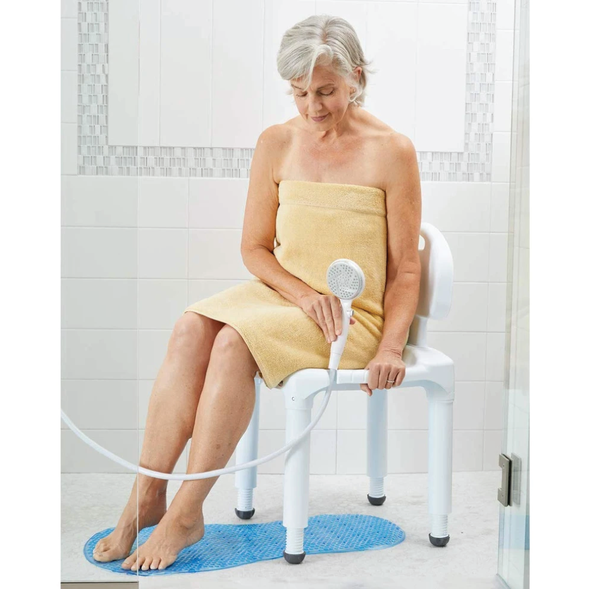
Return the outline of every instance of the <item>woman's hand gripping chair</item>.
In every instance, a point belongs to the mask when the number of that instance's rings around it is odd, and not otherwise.
[[[450,249],[443,235],[430,223],[422,223],[420,232],[425,246],[420,250],[421,276],[419,301],[403,356],[406,367],[406,375],[400,387],[422,387],[427,395],[429,410],[428,459],[428,509],[430,517],[430,542],[435,546],[444,547],[450,539],[447,527],[451,505],[454,379],[454,363],[448,356],[427,345],[427,319],[442,319],[448,315],[452,300],[453,263]],[[304,531],[308,524],[310,436],[307,436],[287,453],[285,462],[283,524],[286,528],[286,548],[283,554],[288,563],[300,564],[306,556],[303,547]],[[371,397],[367,396],[367,474],[369,478],[368,500],[373,505],[382,505],[386,498],[384,491],[384,479],[387,474],[388,389],[374,389]],[[328,371],[321,369],[302,369],[286,378],[282,387],[286,405],[286,443],[299,434],[311,423],[314,396],[328,384]],[[255,378],[256,401],[251,421],[236,448],[236,464],[256,460],[258,450],[259,404],[261,379],[258,373]],[[238,506],[235,510],[240,519],[250,519],[254,513],[252,492],[257,485],[257,467],[236,471],[234,484],[238,489]],[[362,370],[339,370],[333,392],[340,390],[360,390],[360,384],[367,382],[369,371]]]

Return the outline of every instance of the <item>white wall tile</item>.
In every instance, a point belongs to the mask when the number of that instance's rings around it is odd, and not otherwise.
[[[335,393],[338,397],[337,425],[340,430],[347,429],[347,430],[358,429],[366,431],[367,421],[367,395],[364,391],[360,390],[338,391]]]
[[[211,146],[211,86],[212,66],[211,43],[212,15],[212,2],[208,0],[161,0],[161,23],[160,138],[160,145],[176,147],[189,146]]]
[[[77,123],[77,100],[78,96],[77,91],[77,73],[73,71],[61,71],[61,123]]]
[[[509,226],[509,183],[497,183],[492,183],[491,206],[491,213],[490,232],[500,232],[504,233],[508,232]]]
[[[479,430],[474,431],[456,430],[453,435],[453,447],[452,468],[453,472],[472,471],[478,471],[482,470],[483,443],[483,431]]]
[[[180,229],[139,229],[139,278],[187,278],[187,231]]]
[[[429,345],[441,351],[455,361],[455,379],[458,381],[483,381],[486,377],[486,333],[460,333],[432,332],[427,335]]]
[[[265,456],[277,450],[286,444],[285,430],[260,430],[259,437],[258,453],[259,457]],[[275,458],[258,466],[258,474],[284,474],[285,452]]]
[[[198,229],[189,231],[189,277],[205,279],[247,279],[252,277],[243,264],[240,251],[241,237],[241,231],[232,229],[224,230],[212,230]]]
[[[493,233],[489,235],[490,248],[489,269],[489,276],[488,280],[491,282],[506,282],[507,278],[508,234],[504,233]]]
[[[137,209],[138,179],[130,177],[86,176],[62,176],[62,225],[67,226],[123,227],[132,228],[137,227]]]
[[[422,217],[423,222],[429,222],[436,226],[440,231],[479,232],[489,232],[491,183],[453,182],[422,182],[422,198],[423,202]]]
[[[391,389],[388,402],[388,428],[394,430],[423,430],[428,428],[428,404],[425,392],[422,387],[409,387],[399,388]]]
[[[61,174],[77,174],[77,125],[74,123],[63,123],[61,126]]]
[[[140,279],[138,286],[138,320],[140,329],[172,329],[188,304],[187,299],[187,293],[186,280],[172,280]]]
[[[508,81],[504,82],[496,82],[494,88],[494,121],[493,126],[494,132],[509,132],[511,128],[512,102],[512,82]]]
[[[137,332],[138,346],[138,355],[137,359],[138,367],[138,378],[146,380],[155,379],[166,356],[168,344],[173,330],[141,330]]]
[[[68,429],[61,432],[61,458],[62,472],[75,473],[127,473],[131,471],[99,453],[77,437],[75,433]],[[139,432],[132,430],[91,430],[83,432],[103,447],[126,460],[135,464],[138,464]]]
[[[138,425],[138,392],[137,381],[131,380],[62,380],[61,405],[68,416],[81,430],[94,429],[112,430],[121,429],[136,429]],[[68,427],[62,420],[62,430]]]
[[[347,430],[339,429],[337,433],[337,459],[336,474],[366,474],[366,435],[365,431],[359,430]]]
[[[211,124],[212,128],[212,146],[237,147],[253,147],[262,130],[263,94],[263,27],[264,0],[216,0],[213,4],[212,90]]]
[[[280,123],[299,115],[292,97],[285,94],[289,87],[289,83],[281,79],[277,71],[276,58],[284,32],[296,23],[315,13],[316,0],[265,0],[264,15],[264,73],[263,77],[264,91],[263,128]]]
[[[139,214],[139,219],[138,223],[140,227],[183,228],[188,227],[188,186],[189,180],[184,178],[149,177],[151,178],[140,178],[138,182],[139,202],[138,210]]]
[[[474,381],[470,382],[456,382],[455,397],[453,411],[453,428],[455,431],[460,430],[474,430],[483,429],[484,419],[485,387],[486,383],[481,381]]]
[[[506,283],[489,283],[489,299],[487,323],[487,331],[502,332],[507,330],[506,319],[506,307],[507,287]]]
[[[108,137],[110,145],[138,145],[139,70],[139,40],[140,6],[138,2],[130,2],[126,0],[110,0],[109,5],[108,53]]]
[[[483,432],[484,445],[483,454],[483,465],[482,469],[485,471],[500,471],[501,469],[499,465],[499,455],[502,451],[503,430],[487,430]]]
[[[503,382],[493,381],[486,382],[485,405],[485,416],[484,429],[489,430],[501,430],[504,426],[504,404],[505,390]]]
[[[189,179],[189,223],[191,228],[230,228],[241,229],[244,221],[244,216],[249,179],[204,179]]]
[[[62,330],[61,345],[61,361],[62,379],[135,379],[137,375],[137,338],[135,330],[117,330],[111,329],[89,330],[74,330]]]
[[[496,0],[496,30],[513,29],[515,28],[515,0]]]
[[[62,277],[91,278],[135,278],[137,274],[137,230],[120,228],[66,227],[62,229]]]
[[[448,316],[442,320],[429,320],[428,325],[429,330],[434,331],[485,331],[487,324],[488,294],[488,284],[483,283],[454,283],[453,288],[452,305]]]
[[[319,430],[315,429],[311,432],[310,447],[310,474],[336,474],[336,430]]]
[[[69,18],[61,18],[61,71],[77,71],[78,55],[78,46],[77,19]]]
[[[417,39],[416,35],[418,19],[417,3],[411,2],[387,3],[381,2],[368,2],[367,7],[367,40],[366,53],[373,61],[372,66],[379,72],[368,81],[366,105],[369,111],[397,131],[406,135],[414,142],[416,137],[416,69],[415,60],[417,52]]]
[[[511,81],[513,77],[513,58],[514,32],[511,30],[496,30],[496,54],[495,77],[495,82],[504,81]]]
[[[506,132],[494,132],[493,134],[492,179],[493,182],[509,182],[510,172],[510,133]]]
[[[490,233],[456,233],[444,232],[443,234],[451,250],[453,260],[454,282],[487,282],[489,274],[488,258],[490,243]]]
[[[504,380],[504,368],[505,360],[504,356],[505,350],[505,333],[487,333],[486,374],[486,380],[491,381],[493,380],[500,381]]]
[[[77,0],[61,0],[61,18],[77,18],[78,13],[77,12]]]
[[[137,325],[137,282],[133,279],[120,279],[116,280],[104,279],[73,279],[63,278],[62,283],[61,310],[61,320],[63,328],[128,329],[135,329]]]
[[[465,138],[465,85],[467,54],[467,4],[438,4],[419,2],[418,7],[418,34],[416,69],[416,122],[415,141],[416,149],[423,151],[463,151]]]
[[[142,146],[160,146],[160,53],[161,49],[160,38],[160,9],[161,0],[139,0],[140,20],[139,65],[138,134],[138,143]]]
[[[427,472],[428,468],[428,432],[417,430],[389,430],[388,435],[388,473],[414,473]]]

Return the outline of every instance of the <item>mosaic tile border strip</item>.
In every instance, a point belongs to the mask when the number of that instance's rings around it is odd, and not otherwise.
[[[254,148],[113,146],[108,144],[107,130],[108,102],[108,1],[81,0],[78,4],[78,83],[77,166],[79,175],[248,178]],[[475,0],[468,3],[467,60],[465,102],[465,146],[463,152],[417,152],[421,181],[452,181],[491,182],[496,28],[496,2],[489,0]]]

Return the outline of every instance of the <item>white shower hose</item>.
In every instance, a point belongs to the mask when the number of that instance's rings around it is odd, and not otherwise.
[[[62,409],[61,414],[63,420],[74,433],[85,442],[100,453],[130,470],[155,478],[169,480],[195,480],[209,478],[231,473],[265,463],[286,452],[308,435],[317,424],[327,407],[336,378],[337,370],[329,367],[329,384],[318,391],[325,390],[323,401],[317,416],[311,422],[301,433],[282,448],[264,457],[234,466],[200,473],[182,474],[165,473],[148,469],[131,463],[104,448],[86,435],[73,423]]]

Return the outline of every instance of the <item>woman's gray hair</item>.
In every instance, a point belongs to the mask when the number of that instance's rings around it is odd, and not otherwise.
[[[289,81],[304,77],[306,91],[310,85],[315,65],[330,66],[341,76],[345,78],[349,86],[355,88],[349,101],[363,107],[366,93],[367,73],[375,73],[366,67],[370,62],[366,60],[358,37],[353,27],[343,18],[323,14],[310,16],[287,30],[283,36],[277,58],[277,68],[282,79]],[[358,83],[352,72],[358,66],[363,67]],[[294,90],[290,87],[286,93],[291,96]]]

